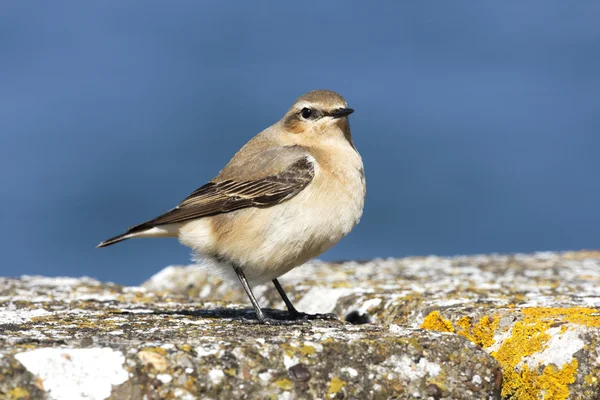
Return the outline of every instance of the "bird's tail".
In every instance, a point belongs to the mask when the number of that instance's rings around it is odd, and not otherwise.
[[[101,243],[97,245],[97,248],[100,248],[109,246],[122,241],[130,238],[136,235],[134,235],[128,232],[127,233],[121,234],[101,242]]]
[[[169,224],[156,226],[151,223],[154,221],[150,221],[130,228],[124,233],[104,241],[97,245],[97,248],[106,247],[130,238],[154,238],[177,237],[179,232],[179,224]]]

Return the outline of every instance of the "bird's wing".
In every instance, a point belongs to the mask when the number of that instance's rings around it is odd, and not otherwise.
[[[196,190],[181,202],[177,207],[154,219],[128,229],[128,233],[139,232],[159,225],[182,222],[193,219],[221,214],[249,207],[268,207],[278,204],[295,196],[307,186],[313,178],[315,172],[313,163],[309,157],[305,156],[295,161],[282,171],[259,179],[247,180],[239,180],[229,179],[218,181],[212,181]]]

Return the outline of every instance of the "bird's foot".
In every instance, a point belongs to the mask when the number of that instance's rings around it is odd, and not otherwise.
[[[270,317],[264,316],[261,318],[249,318],[243,317],[235,318],[234,320],[245,324],[256,325],[283,326],[300,325],[310,325],[309,319],[278,319]]]
[[[322,320],[339,320],[338,316],[332,313],[328,313],[320,314],[322,313],[310,314],[301,312],[289,313],[292,320],[299,321]]]
[[[266,325],[280,326],[289,325],[310,325],[310,321],[306,319],[291,319],[293,320],[288,319],[282,320],[271,318],[266,318],[262,321],[259,322]]]

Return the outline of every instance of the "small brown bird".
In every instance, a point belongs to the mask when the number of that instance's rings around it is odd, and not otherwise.
[[[312,316],[297,311],[284,292],[277,278],[331,248],[357,224],[362,214],[366,190],[365,177],[362,160],[352,140],[348,117],[354,111],[338,93],[325,90],[316,90],[303,95],[294,103],[281,120],[257,135],[239,150],[221,172],[212,180],[192,193],[173,209],[151,220],[131,228],[125,233],[100,243],[97,247],[105,247],[129,238],[178,237],[181,243],[191,248],[201,257],[209,261],[216,272],[238,277],[254,307],[259,323],[280,324],[289,322],[273,319],[264,314],[251,290],[251,286],[272,280],[288,309],[291,320],[326,317],[320,314]]]

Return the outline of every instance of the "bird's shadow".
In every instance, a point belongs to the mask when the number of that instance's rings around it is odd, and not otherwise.
[[[224,308],[203,309],[197,309],[191,310],[187,309],[171,310],[154,310],[148,313],[144,313],[144,315],[168,316],[173,317],[190,317],[202,319],[224,319],[237,320],[258,321],[255,310],[251,308],[243,309],[238,309]],[[262,311],[269,317],[279,320],[289,320],[289,313],[286,311],[267,308],[263,308]],[[115,313],[122,315],[141,315],[133,310],[122,310]]]

